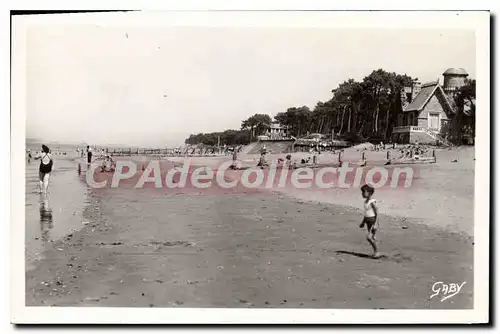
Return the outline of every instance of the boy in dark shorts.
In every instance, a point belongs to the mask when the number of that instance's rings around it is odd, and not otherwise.
[[[361,187],[362,196],[364,199],[364,217],[362,223],[360,224],[360,228],[363,228],[366,224],[368,233],[367,235],[367,239],[374,251],[373,258],[379,258],[380,256],[377,246],[376,241],[375,235],[377,230],[379,226],[378,219],[378,209],[376,205],[376,200],[372,198],[374,191],[373,187],[369,185],[365,185]]]

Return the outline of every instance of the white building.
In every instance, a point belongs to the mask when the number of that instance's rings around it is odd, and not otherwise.
[[[286,127],[276,123],[272,123],[270,127],[266,132],[265,134],[270,140],[283,139],[287,138],[287,131]]]

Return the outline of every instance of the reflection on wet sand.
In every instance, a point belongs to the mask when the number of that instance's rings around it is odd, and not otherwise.
[[[49,197],[45,194],[41,194],[39,203],[40,205],[40,219],[41,237],[44,242],[48,242],[50,240],[50,236],[49,232],[53,227],[53,219],[52,210],[49,204]]]

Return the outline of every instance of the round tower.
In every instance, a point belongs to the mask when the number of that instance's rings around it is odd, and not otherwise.
[[[454,93],[454,92],[465,84],[465,80],[469,74],[462,68],[448,68],[443,74],[444,80],[443,89],[448,96]]]

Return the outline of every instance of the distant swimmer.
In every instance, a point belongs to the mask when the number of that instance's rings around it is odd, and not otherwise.
[[[50,150],[46,145],[42,145],[42,152],[39,157],[34,158],[36,159],[40,159],[39,175],[40,193],[46,194],[48,189],[50,174],[52,170],[53,160],[51,155]]]
[[[92,151],[89,145],[87,145],[87,160],[88,164],[91,164],[92,160]]]

